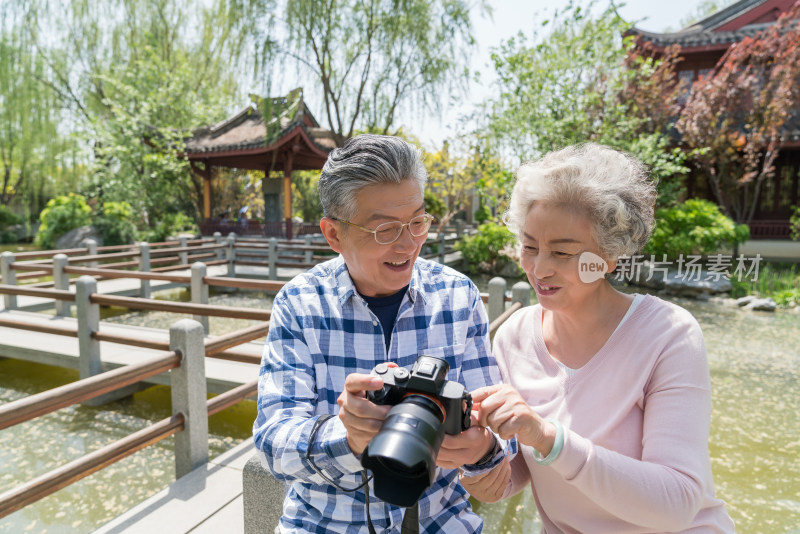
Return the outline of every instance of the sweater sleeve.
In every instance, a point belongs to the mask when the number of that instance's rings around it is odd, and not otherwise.
[[[316,421],[316,380],[312,358],[296,315],[287,299],[278,295],[273,305],[269,332],[262,360],[258,391],[258,410],[254,428],[254,441],[257,449],[263,453],[266,466],[276,479],[291,482],[297,479],[316,484],[325,483],[324,479],[315,472],[305,457],[310,446],[310,456],[316,467],[329,478],[336,479],[361,470],[360,463],[347,444],[345,427],[338,417],[332,418],[320,426],[311,445],[309,437]]]
[[[687,528],[701,507],[706,487],[711,484],[711,471],[707,447],[709,432],[711,402],[710,381],[703,338],[699,327],[692,317],[685,317],[672,326],[673,335],[655,365],[645,390],[642,447],[642,459],[638,460],[596,445],[574,432],[566,430],[564,447],[560,455],[550,466],[591,500],[610,513],[625,521],[655,530],[679,531]]]

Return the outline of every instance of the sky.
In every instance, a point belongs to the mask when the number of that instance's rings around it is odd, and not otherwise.
[[[459,126],[459,116],[490,94],[494,77],[490,59],[491,48],[498,46],[500,42],[522,31],[529,35],[535,20],[541,21],[556,7],[563,8],[568,0],[488,0],[493,9],[492,19],[474,16],[473,21],[478,49],[472,59],[472,69],[481,71],[480,83],[472,83],[468,100],[458,109],[446,109],[441,118],[405,116],[399,117],[405,130],[418,136],[427,148],[439,147],[446,138],[464,131],[463,125]],[[638,28],[649,31],[662,32],[668,28],[679,29],[680,21],[695,11],[701,0],[671,0],[667,2],[656,0],[629,0],[617,10],[624,20],[635,21]]]

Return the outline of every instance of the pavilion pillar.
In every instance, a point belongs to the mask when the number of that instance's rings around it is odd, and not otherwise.
[[[292,238],[292,227],[291,208],[292,204],[291,200],[291,178],[294,151],[287,151],[284,167],[283,188],[284,219],[285,219],[286,236],[287,240]]]
[[[211,181],[211,168],[208,160],[204,160],[205,168],[202,174],[204,189],[203,187],[204,217],[206,220],[211,219],[212,215],[211,210],[211,198],[212,194]]]

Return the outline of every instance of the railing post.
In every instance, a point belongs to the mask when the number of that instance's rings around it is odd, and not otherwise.
[[[191,297],[192,303],[203,304],[208,304],[209,296],[209,286],[204,283],[203,279],[207,274],[207,266],[202,262],[195,262],[191,268]],[[193,319],[202,325],[206,336],[209,332],[209,316],[194,315]]]
[[[512,287],[512,302],[521,302],[524,307],[529,306],[531,299],[531,286],[527,282],[521,281],[516,283]]]
[[[304,259],[305,263],[311,263],[313,259],[313,251],[308,250],[305,251],[305,255]],[[308,234],[304,236],[304,243],[306,247],[310,247],[312,244],[312,236]]]
[[[97,242],[93,239],[86,239],[85,243],[88,250],[88,255],[93,256],[97,255],[97,246],[98,248]],[[89,268],[95,269],[99,267],[99,262],[96,260],[92,260],[89,264]]]
[[[228,270],[227,277],[236,277],[235,266],[235,242],[236,234],[231,232],[227,238],[226,258],[228,262]]]
[[[205,353],[203,327],[198,323],[190,319],[184,319],[174,323],[170,329],[170,350],[178,352],[182,355],[181,366],[170,371],[172,411],[173,415],[181,412],[184,416],[184,430],[175,435],[175,452],[176,480],[207,462],[209,454],[208,439],[207,390],[205,371]]]
[[[438,237],[439,239],[439,261],[443,266],[445,263],[445,249],[446,245],[445,240],[446,238],[445,233],[443,228]]]
[[[150,272],[150,245],[146,242],[140,242],[139,245],[140,254],[139,263],[139,272]],[[150,280],[143,280],[140,281],[140,298],[151,298],[151,291]]]
[[[69,290],[69,274],[64,272],[64,268],[68,265],[68,257],[63,254],[56,254],[53,258],[52,262],[53,266],[53,273],[54,289],[61,290]],[[71,305],[68,301],[56,300],[55,302],[56,316],[69,317],[71,314]]]
[[[11,268],[11,264],[14,262],[15,256],[12,252],[6,251],[0,254],[0,275],[2,278],[2,283],[6,285],[16,285],[16,274],[15,270]],[[4,308],[7,310],[13,310],[18,308],[17,295],[9,295],[7,294],[3,296],[4,300]]]
[[[278,245],[278,239],[274,237],[269,239],[269,256],[268,260],[269,266],[269,274],[268,276],[270,280],[277,280],[277,257],[278,253],[277,249]]]
[[[260,534],[273,531],[279,523],[281,518],[285,493],[284,483],[271,475],[262,465],[259,453],[254,453],[243,468],[243,490],[242,494],[244,525],[244,534]]]
[[[501,277],[494,277],[489,281],[488,286],[489,299],[487,305],[487,311],[490,322],[500,316],[505,310],[505,293],[507,285],[506,280]]]
[[[457,237],[459,238],[463,237],[465,232],[466,222],[463,220],[459,219],[456,221],[456,225]]]
[[[98,332],[100,320],[99,305],[91,303],[90,298],[92,294],[97,292],[97,281],[92,276],[84,275],[77,279],[75,290],[75,298],[78,329],[79,355],[79,375],[81,379],[89,378],[102,372],[102,363],[100,349],[100,342],[92,337],[93,332]],[[90,406],[96,406],[103,403],[100,398],[95,398],[86,401],[82,404]]]
[[[179,253],[179,263],[182,265],[188,265],[188,251],[183,251]],[[178,238],[180,248],[186,248],[188,245],[188,238],[184,236]]]
[[[219,245],[223,244],[223,241],[222,236],[220,232],[214,232],[213,236],[217,245]],[[216,251],[218,261],[224,259],[224,253],[222,248],[218,248]]]

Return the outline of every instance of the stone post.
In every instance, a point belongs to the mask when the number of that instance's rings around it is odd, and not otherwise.
[[[75,287],[76,299],[75,298],[78,331],[79,353],[79,375],[81,379],[88,378],[103,372],[100,347],[100,342],[92,337],[93,333],[99,331],[100,318],[99,305],[91,303],[90,298],[92,294],[97,292],[97,282],[92,276],[84,275],[77,279]],[[87,406],[97,406],[106,402],[105,395],[82,402]]]
[[[227,277],[236,277],[235,266],[235,242],[236,234],[232,232],[227,238],[226,258],[228,262],[228,268]]]
[[[222,236],[220,232],[214,232],[213,236],[216,244],[218,245],[223,244],[223,241]],[[217,250],[216,248],[217,259],[220,260],[224,259],[224,252],[222,248],[218,248]]]
[[[505,293],[507,285],[506,280],[501,277],[494,277],[489,281],[488,286],[489,299],[487,305],[487,311],[489,318],[489,322],[493,321],[503,313],[505,309]]]
[[[269,266],[269,274],[268,276],[270,280],[277,280],[277,264],[278,246],[278,239],[274,237],[269,239],[269,256],[268,260]]]
[[[56,254],[53,258],[52,262],[53,268],[53,273],[54,289],[61,290],[69,290],[69,274],[65,273],[64,269],[68,264],[68,257],[63,254]],[[55,300],[56,316],[69,317],[71,314],[71,305],[69,301]]]
[[[307,250],[305,253],[304,259],[305,263],[311,263],[313,260],[313,251]],[[304,236],[304,245],[309,248],[312,244],[312,236],[308,234]]]
[[[188,251],[183,251],[178,253],[179,257],[179,263],[182,265],[188,265]],[[184,236],[178,238],[180,248],[186,248],[188,245],[188,238]]]
[[[191,268],[191,297],[192,303],[201,304],[208,304],[209,298],[209,286],[204,283],[203,279],[207,274],[207,266],[202,262],[195,262]],[[201,324],[204,330],[204,334],[208,336],[209,330],[209,316],[194,315],[193,319]]]
[[[150,247],[149,243],[143,242],[138,243],[140,251],[139,266],[139,272],[150,272]],[[151,298],[151,291],[150,280],[143,280],[140,281],[140,298]]]
[[[446,245],[445,241],[446,237],[444,229],[443,228],[439,235],[439,261],[443,266],[445,263],[445,251]]]
[[[88,250],[88,255],[93,256],[97,255],[97,242],[93,239],[86,239],[85,244]],[[92,260],[88,265],[89,268],[96,269],[99,267],[99,262],[96,260]]]
[[[2,284],[9,285],[16,285],[16,271],[10,267],[15,260],[15,256],[12,252],[6,251],[0,254],[0,275],[2,278]],[[13,310],[18,308],[17,296],[13,295],[3,294],[4,304],[4,308],[7,310]]]
[[[465,235],[466,223],[464,220],[459,219],[456,221],[456,225],[457,237],[459,238],[463,237]]]
[[[181,366],[170,371],[172,414],[182,413],[185,419],[184,430],[175,435],[175,452],[176,480],[207,462],[209,456],[208,435],[207,388],[205,372],[205,354],[203,326],[190,319],[184,319],[174,323],[170,329],[170,350],[178,352],[182,355]]]
[[[242,475],[243,479],[243,500],[244,534],[258,534],[272,532],[277,526],[281,518],[285,493],[284,483],[275,478],[263,467],[258,453],[252,455],[245,465]]]
[[[512,287],[512,302],[521,302],[524,307],[529,306],[531,299],[531,292],[532,288],[527,282],[522,281],[515,283]]]

